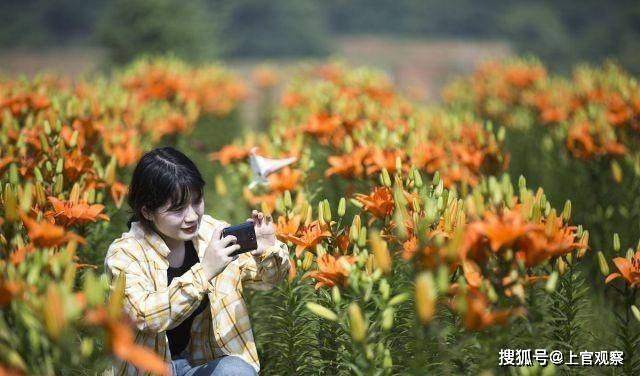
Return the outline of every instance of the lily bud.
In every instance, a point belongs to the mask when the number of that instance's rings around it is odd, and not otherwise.
[[[334,285],[332,288],[332,298],[333,302],[337,305],[339,305],[341,301],[341,296],[340,291],[338,287]]]
[[[560,256],[557,260],[556,265],[557,270],[561,276],[564,275],[567,270],[567,265],[563,258],[561,257]]]
[[[402,171],[402,160],[400,156],[397,156],[395,160],[395,166],[397,173],[401,173]]]
[[[384,330],[390,330],[393,325],[394,314],[394,310],[392,307],[388,307],[383,310],[382,315],[382,319],[381,328]]]
[[[70,193],[70,201],[75,204],[77,204],[79,200],[80,194],[80,188],[78,182],[74,183],[74,184]]]
[[[415,303],[418,316],[422,324],[427,324],[432,320],[435,314],[437,293],[434,279],[431,271],[422,272],[417,276],[415,291]]]
[[[614,251],[619,252],[621,247],[620,240],[618,233],[614,233],[613,236],[613,247]]]
[[[549,277],[545,284],[545,290],[549,293],[555,291],[557,285],[558,277],[558,273],[557,271],[553,271]]]
[[[614,181],[619,184],[622,182],[623,176],[622,168],[620,166],[617,162],[618,161],[613,160],[611,163],[611,170],[612,176]]]
[[[363,247],[366,245],[367,233],[367,228],[365,227],[361,227],[357,243],[359,247]]]
[[[439,171],[436,171],[433,178],[432,183],[432,184],[437,186],[439,184],[440,180],[440,175]]]
[[[375,260],[376,265],[381,269],[384,274],[390,274],[392,267],[392,261],[391,256],[389,252],[387,243],[383,240],[378,232],[372,232],[370,238],[373,253]]]
[[[41,207],[45,206],[47,202],[46,197],[46,193],[44,188],[42,184],[42,182],[38,181],[35,185],[35,195],[37,204]]]
[[[306,252],[304,253],[304,257],[302,260],[302,270],[309,270],[310,267],[311,269],[311,263],[313,263],[313,254],[310,252]]]
[[[332,216],[330,205],[328,201],[328,200],[325,199],[323,202],[323,211],[324,219],[329,223],[331,222]]]
[[[334,312],[327,308],[319,304],[312,302],[307,302],[306,305],[307,309],[313,313],[321,317],[331,321],[338,321],[338,316]]]
[[[340,218],[341,218],[345,215],[346,209],[346,201],[344,197],[342,197],[339,202],[337,213]]]
[[[14,222],[18,217],[18,210],[17,199],[11,186],[8,182],[5,186],[4,192],[5,218],[10,222]]]
[[[41,182],[43,182],[44,181],[41,170],[37,167],[35,167],[34,170],[34,175],[36,179],[36,181]]]
[[[69,144],[71,148],[73,148],[77,145],[78,135],[79,135],[78,130],[74,130],[74,131],[70,140],[70,142]]]
[[[379,290],[383,299],[386,300],[389,298],[390,290],[390,286],[386,279],[382,278],[379,284]]]
[[[406,293],[401,293],[395,296],[389,300],[388,305],[390,306],[394,306],[402,303],[408,300],[409,298],[409,294],[405,292]]]
[[[289,190],[286,190],[284,193],[284,205],[286,209],[290,209],[292,206],[292,201],[291,194]]]
[[[45,330],[52,339],[57,340],[66,325],[66,316],[64,310],[63,298],[60,295],[60,291],[56,284],[51,283],[47,286],[46,299],[46,303],[43,308],[44,324]]]
[[[19,179],[18,168],[17,164],[12,162],[10,165],[9,172],[9,182],[14,185],[18,185],[19,183]]]
[[[602,251],[598,251],[597,253],[598,263],[599,268],[601,273],[606,277],[610,274],[610,270],[608,264]]]
[[[391,180],[388,172],[386,168],[383,168],[382,171],[382,181],[383,185],[387,187],[391,187]]]
[[[119,319],[121,316],[123,308],[126,281],[126,277],[125,273],[119,273],[115,285],[111,294],[109,300],[107,307],[108,317],[115,319]]]
[[[318,205],[318,219],[320,224],[324,226],[326,223],[324,217],[324,207],[323,202],[319,202]]]
[[[631,310],[634,316],[637,321],[640,321],[640,311],[636,305],[631,305]]]
[[[55,170],[56,174],[60,174],[63,172],[64,164],[64,160],[61,158],[62,159],[58,159]]]
[[[394,366],[393,365],[392,357],[391,357],[389,349],[385,349],[384,356],[382,364],[382,367],[385,369],[390,369]]]
[[[566,200],[566,201],[563,208],[562,214],[562,218],[565,223],[570,219],[571,213],[571,202],[570,200]]]
[[[421,175],[418,169],[414,169],[414,180],[415,186],[419,188],[422,187],[423,183]]]
[[[351,302],[348,308],[348,313],[350,324],[351,335],[353,339],[357,342],[362,342],[365,340],[367,333],[367,329],[362,312],[359,306],[356,302]]]
[[[350,198],[350,202],[355,206],[359,208],[362,208],[363,206],[363,204],[359,201],[354,198]]]
[[[214,179],[215,190],[217,195],[221,197],[223,197],[227,195],[228,191],[225,183],[224,180],[221,175],[217,174],[216,175]]]

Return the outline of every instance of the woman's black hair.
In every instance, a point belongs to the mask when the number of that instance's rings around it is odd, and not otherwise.
[[[143,216],[141,208],[145,207],[148,212],[152,212],[166,204],[171,199],[169,210],[183,209],[190,199],[197,203],[203,196],[205,182],[196,166],[186,155],[171,146],[156,148],[144,154],[134,169],[129,188],[128,197],[128,204],[132,214],[127,224],[130,229],[133,221],[140,221],[146,229],[155,231],[155,226]]]

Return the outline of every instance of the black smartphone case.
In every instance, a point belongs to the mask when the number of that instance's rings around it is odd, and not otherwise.
[[[240,249],[230,254],[230,256],[234,256],[243,253],[251,251],[257,249],[257,241],[253,222],[246,222],[241,224],[231,226],[223,229],[222,233],[222,237],[229,235],[235,236],[237,240],[237,244],[241,245]]]

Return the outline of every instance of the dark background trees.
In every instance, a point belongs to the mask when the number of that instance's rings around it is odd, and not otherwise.
[[[173,52],[183,57],[194,60],[215,57],[244,57],[253,58],[276,57],[325,56],[332,51],[332,37],[349,34],[376,34],[432,38],[499,39],[509,41],[519,53],[531,52],[539,56],[552,68],[566,71],[571,65],[581,61],[599,62],[605,58],[612,58],[636,74],[640,68],[640,2],[628,0],[609,2],[590,0],[576,2],[568,0],[512,1],[484,0],[327,0],[323,1],[301,0],[201,0],[189,1],[167,0],[26,0],[20,1],[0,1],[0,47],[26,46],[31,47],[76,44],[103,45],[114,62],[123,63],[139,53]]]

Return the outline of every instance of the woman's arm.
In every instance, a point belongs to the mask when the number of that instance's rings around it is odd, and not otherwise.
[[[263,255],[255,256],[249,252],[241,254],[239,258],[241,277],[244,286],[252,289],[265,291],[272,289],[275,285],[283,280],[288,273],[290,267],[288,246],[277,239],[275,245],[267,249]]]
[[[202,264],[198,262],[180,277],[173,278],[170,285],[164,289],[158,285],[159,276],[153,273],[161,273],[166,271],[136,260],[127,255],[127,251],[121,247],[109,251],[105,261],[105,269],[109,278],[111,290],[113,288],[120,273],[125,272],[125,293],[124,306],[136,324],[138,330],[158,332],[165,331],[178,325],[196,309],[206,293],[213,290],[212,282],[207,282]]]

